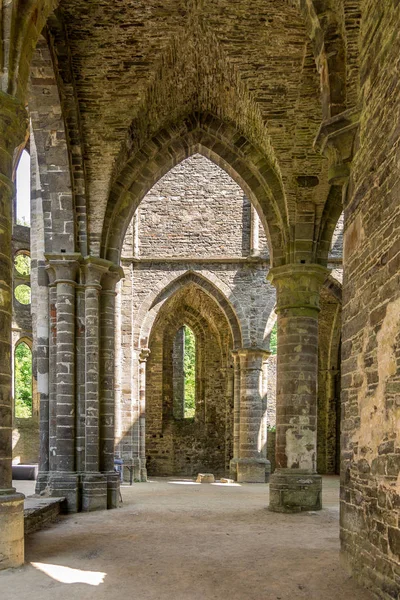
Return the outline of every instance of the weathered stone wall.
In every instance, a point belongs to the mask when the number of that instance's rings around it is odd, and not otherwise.
[[[247,347],[268,348],[270,329],[273,323],[270,317],[275,303],[275,290],[266,280],[269,264],[266,236],[258,216],[241,189],[221,168],[202,156],[197,154],[182,162],[163,177],[145,197],[128,230],[123,250],[124,281],[120,284],[119,355],[117,359],[118,448],[124,458],[138,452],[140,436],[138,412],[138,358],[141,348],[149,347],[151,356],[147,359],[146,414],[146,454],[150,474],[191,474],[200,469],[212,469],[221,474],[227,474],[232,453],[233,413],[233,389],[229,390],[231,410],[227,412],[226,397],[228,386],[228,371],[232,370],[230,353],[234,348]],[[202,390],[197,402],[208,404],[207,420],[197,414],[195,422],[163,417],[166,404],[172,400],[172,357],[161,326],[160,315],[168,315],[167,308],[172,312],[178,297],[184,298],[186,310],[193,310],[197,300],[203,298],[202,320],[207,324],[218,305],[220,314],[216,322],[224,323],[231,340],[221,356],[221,343],[215,336],[215,326],[204,325],[208,332],[201,344],[201,363],[198,388]],[[271,405],[270,418],[274,425],[275,406]]]
[[[398,166],[400,158],[399,139],[400,80],[398,76],[400,61],[399,3],[390,1],[377,4],[372,0],[362,1],[360,79],[362,107],[357,154],[353,162],[351,188],[345,204],[343,333],[342,360],[342,455],[341,537],[344,561],[351,566],[353,573],[365,584],[372,584],[379,598],[399,598],[400,582],[400,292],[399,281],[400,259],[400,183]]]
[[[140,240],[139,253],[140,258],[149,257],[187,256],[208,257],[212,256],[227,257],[245,257],[250,254],[251,246],[251,205],[241,189],[225,171],[213,164],[203,156],[197,154],[182,162],[158,182],[146,196],[138,211],[138,236]],[[261,225],[260,254],[268,256],[265,234]]]
[[[146,399],[146,444],[147,470],[150,475],[181,475],[192,476],[201,471],[211,471],[220,476],[227,473],[226,456],[231,454],[233,448],[226,448],[226,430],[231,428],[230,417],[232,410],[233,397],[227,398],[227,372],[231,360],[229,355],[232,347],[232,339],[226,319],[222,312],[206,294],[194,286],[188,286],[171,298],[164,306],[155,323],[149,345],[150,356],[147,362]],[[175,418],[173,407],[173,343],[176,333],[183,324],[188,324],[196,335],[196,410],[194,419]]]

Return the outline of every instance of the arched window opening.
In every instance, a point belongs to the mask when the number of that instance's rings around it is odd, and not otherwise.
[[[18,253],[15,257],[14,262],[14,266],[18,274],[22,277],[29,277],[31,272],[31,260],[29,255],[24,252]]]
[[[195,403],[196,381],[196,342],[194,333],[188,326],[184,326],[184,404],[184,418],[193,418],[195,415]]]
[[[15,414],[16,418],[31,418],[33,413],[32,404],[33,395],[32,384],[32,352],[28,345],[24,342],[20,342],[15,349],[14,378]]]
[[[194,333],[191,328],[185,325],[178,330],[174,339],[173,352],[173,414],[176,419],[187,419],[194,418],[195,414],[196,394],[196,342]]]
[[[21,284],[16,287],[14,291],[14,295],[16,299],[19,303],[23,305],[27,305],[31,304],[31,290],[30,286],[23,284]]]
[[[16,172],[16,214],[15,216],[16,224],[28,227],[30,227],[31,186],[30,155],[26,150],[23,150],[18,165]]]

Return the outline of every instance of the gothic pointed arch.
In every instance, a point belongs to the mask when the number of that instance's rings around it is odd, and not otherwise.
[[[215,275],[209,274],[210,279],[193,271],[187,271],[186,273],[175,278],[171,275],[169,281],[162,281],[147,297],[140,307],[138,311],[133,330],[133,341],[141,347],[147,347],[153,325],[163,305],[179,291],[192,284],[204,291],[217,305],[225,316],[229,325],[233,339],[234,347],[241,347],[244,340],[249,337],[243,311],[238,300],[230,295],[228,300],[229,291]]]

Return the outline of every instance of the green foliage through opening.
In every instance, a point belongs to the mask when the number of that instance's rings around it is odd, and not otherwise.
[[[21,304],[25,305],[29,305],[31,302],[31,290],[30,286],[24,284],[20,284],[22,285],[19,285],[15,288],[14,293],[16,300]]]
[[[28,418],[32,416],[32,353],[26,342],[22,342],[15,349],[14,389],[15,401],[15,416],[18,418]]]
[[[195,415],[195,394],[196,364],[196,342],[194,332],[188,327],[184,325],[184,373],[185,377],[184,382],[184,418],[193,418]]]
[[[15,257],[14,264],[17,272],[21,275],[27,277],[30,275],[31,269],[31,260],[29,256],[25,254],[19,254]]]
[[[275,324],[272,330],[271,329],[270,340],[270,350],[272,355],[276,355],[277,353],[277,322],[275,322]]]

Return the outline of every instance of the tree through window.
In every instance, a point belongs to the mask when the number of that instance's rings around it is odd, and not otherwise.
[[[191,328],[185,325],[178,330],[175,337],[173,349],[173,414],[176,419],[189,419],[195,417],[196,389],[196,341],[194,333]]]
[[[195,403],[196,381],[196,342],[194,333],[188,326],[184,326],[184,418],[191,418],[195,416]]]
[[[28,345],[24,342],[20,342],[16,347],[15,352],[14,381],[15,415],[18,418],[32,418],[32,352]]]

